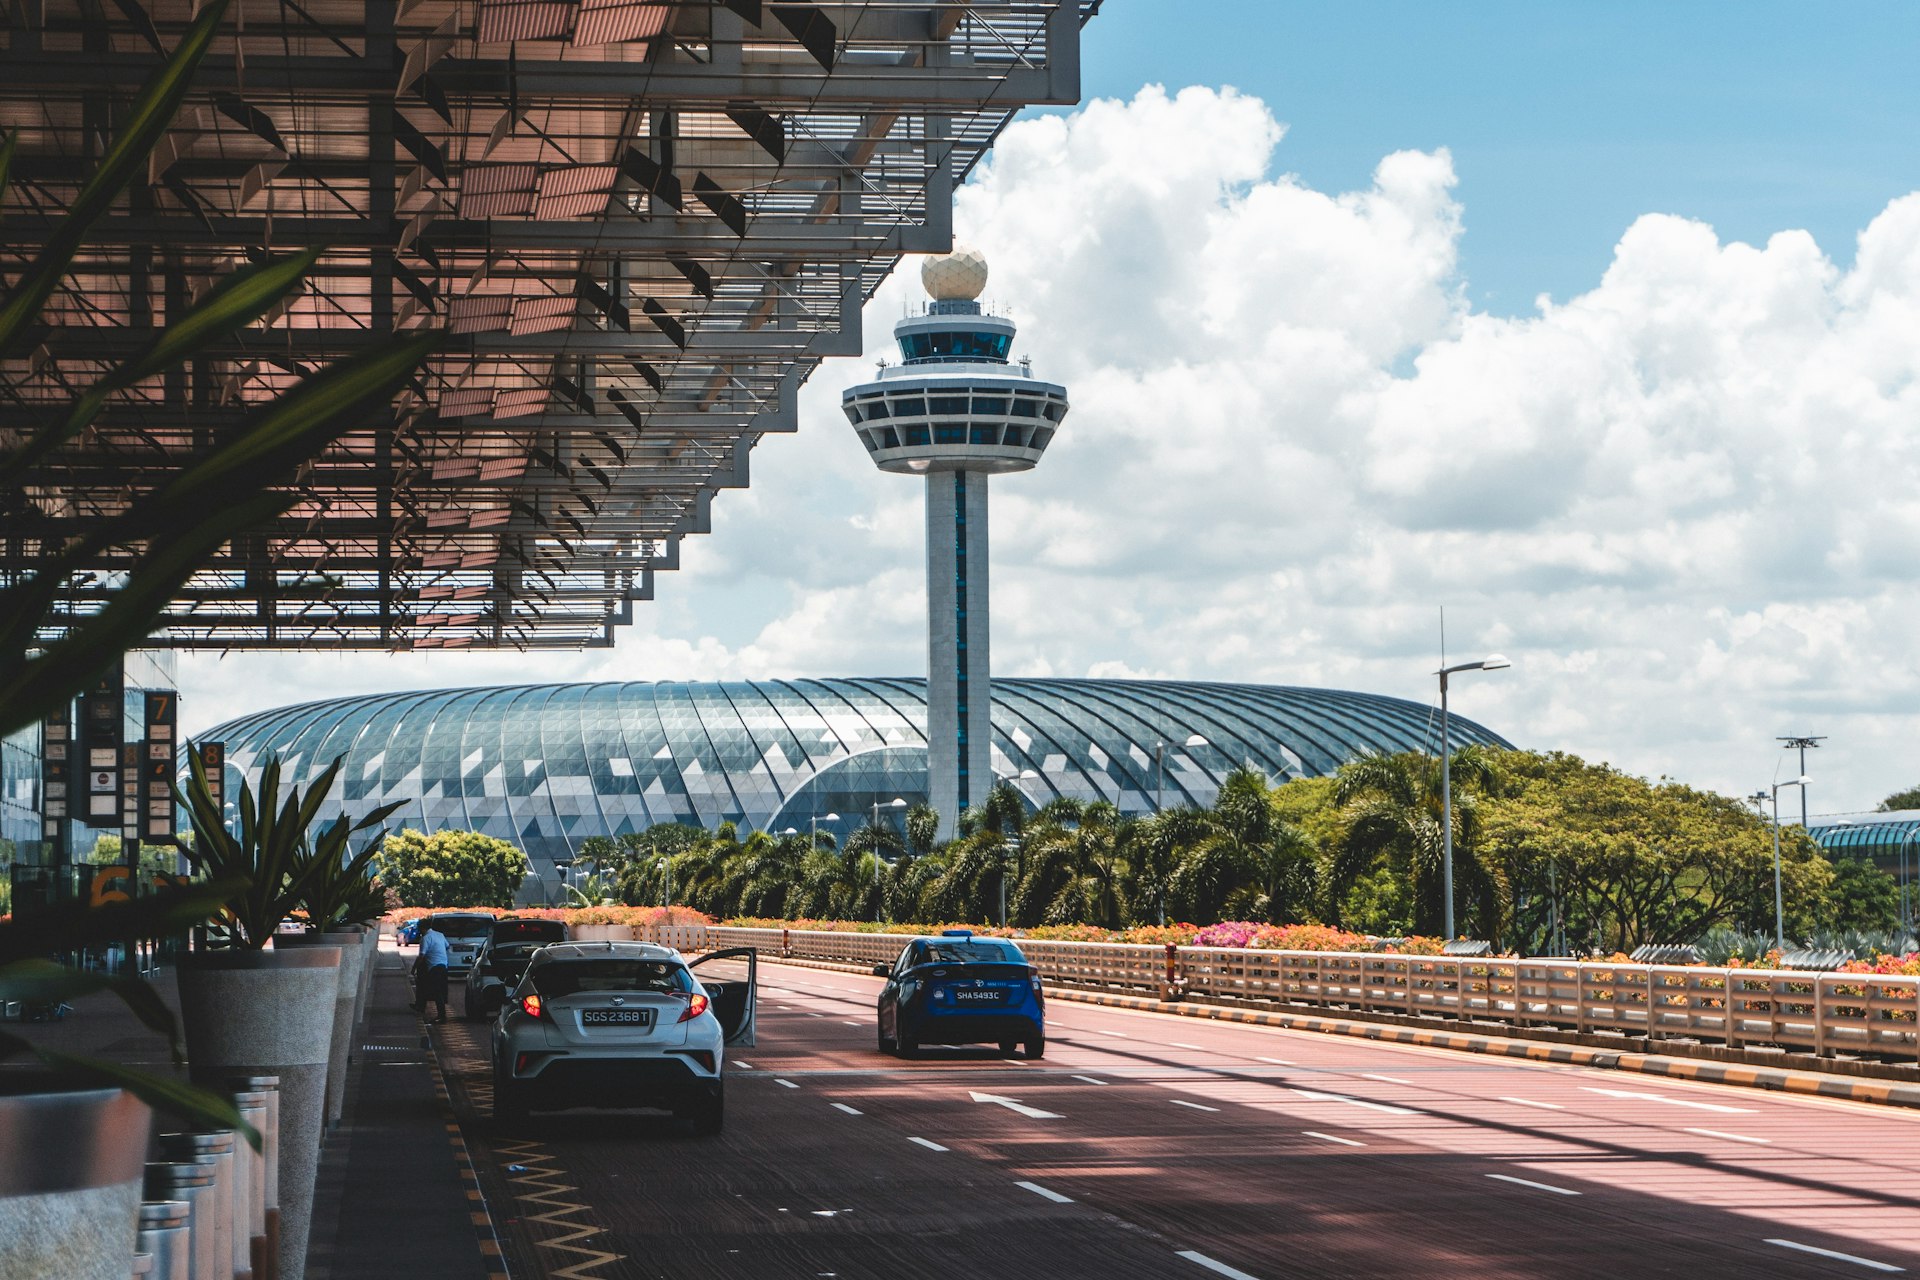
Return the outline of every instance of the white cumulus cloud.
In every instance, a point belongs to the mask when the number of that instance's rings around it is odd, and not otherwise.
[[[1776,733],[1823,732],[1814,808],[1863,807],[1920,777],[1920,758],[1908,750],[1920,686],[1907,652],[1920,625],[1920,193],[1894,201],[1861,233],[1850,267],[1792,228],[1759,245],[1722,242],[1709,225],[1656,213],[1634,222],[1590,291],[1516,318],[1474,312],[1457,256],[1464,218],[1449,152],[1386,155],[1365,190],[1325,194],[1284,173],[1284,129],[1262,101],[1229,91],[1152,89],[1012,125],[958,201],[959,229],[992,263],[988,299],[1021,323],[1015,351],[1071,391],[1073,410],[1039,470],[993,481],[994,664],[1001,674],[1166,676],[1331,685],[1431,699],[1438,606],[1448,607],[1451,652],[1506,651],[1515,669],[1458,682],[1454,705],[1525,745],[1566,748],[1636,770],[1744,792],[1774,776]],[[712,536],[696,540],[615,650],[532,663],[551,678],[697,678],[924,671],[921,526],[916,481],[877,474],[837,411],[840,388],[871,375],[865,362],[826,366],[804,393],[800,436],[768,438],[755,452],[753,490],[720,496]],[[426,659],[264,658],[183,661],[188,706],[235,711],[237,688],[256,706],[354,688],[527,679],[528,662],[449,655]],[[891,355],[890,324],[919,290],[911,269],[888,282],[867,312],[868,359]]]

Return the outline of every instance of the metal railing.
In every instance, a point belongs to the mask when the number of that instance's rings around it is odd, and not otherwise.
[[[1424,956],[1020,940],[1022,949],[1050,985],[1083,990],[1263,1006],[1291,1006],[1501,1023],[1516,1029],[1550,1028],[1582,1034],[1618,1033],[1655,1042],[1684,1040],[1736,1049],[1774,1048],[1825,1056],[1846,1055],[1920,1064],[1920,978],[1893,975],[1722,968],[1547,959]],[[786,957],[862,964],[892,963],[909,935],[685,925],[635,930],[685,952],[746,945]]]

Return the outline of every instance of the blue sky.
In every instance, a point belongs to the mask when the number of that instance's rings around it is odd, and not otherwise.
[[[1143,84],[1233,86],[1263,99],[1289,129],[1276,163],[1321,191],[1363,189],[1379,157],[1402,148],[1452,148],[1465,215],[1462,265],[1475,306],[1499,314],[1528,314],[1542,290],[1561,300],[1594,286],[1623,230],[1640,214],[1663,211],[1708,221],[1726,238],[1761,242],[1779,228],[1807,228],[1839,266],[1852,263],[1854,235],[1893,197],[1914,190],[1920,170],[1920,6],[1912,3],[1608,2],[1348,0],[1306,4],[1264,0],[1110,0],[1084,33],[1083,86],[1087,96],[1130,97]]]

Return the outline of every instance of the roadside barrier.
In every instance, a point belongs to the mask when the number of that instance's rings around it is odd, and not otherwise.
[[[1737,1049],[1771,1048],[1822,1056],[1866,1057],[1920,1065],[1920,978],[1894,975],[1723,968],[1544,958],[1525,959],[1296,951],[1019,939],[1020,947],[1049,984],[1083,990],[1258,1007],[1301,1006],[1407,1017],[1433,1017],[1594,1034],[1608,1033]],[[910,935],[678,925],[635,930],[686,952],[749,945],[787,957],[868,965],[894,962]]]

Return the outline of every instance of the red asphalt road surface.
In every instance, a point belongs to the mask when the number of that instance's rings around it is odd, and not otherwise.
[[[659,1115],[569,1113],[536,1116],[518,1135],[500,1135],[484,1117],[484,1032],[465,1028],[441,1040],[459,1113],[513,1274],[600,1277],[902,1277],[1015,1274],[1070,1278],[1345,1277],[1859,1277],[1920,1271],[1920,1113],[1577,1067],[1532,1063],[1051,1001],[1046,1059],[1005,1060],[989,1049],[930,1049],[908,1062],[876,1052],[875,978],[762,963],[758,1047],[730,1051],[726,1134],[702,1140]]]

